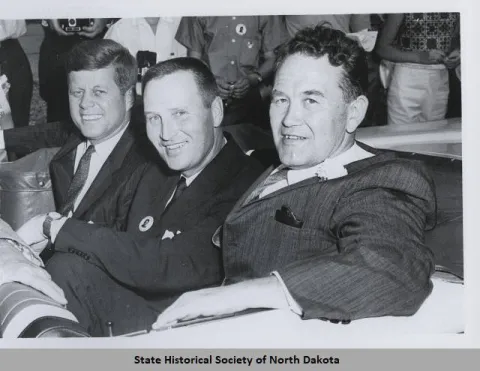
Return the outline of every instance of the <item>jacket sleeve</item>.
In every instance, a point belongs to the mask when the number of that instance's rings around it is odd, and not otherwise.
[[[36,125],[9,129],[3,132],[5,145],[5,149],[16,153],[21,156],[26,155],[42,148],[62,147],[66,142],[70,134],[76,129],[72,123],[60,122],[48,122]]]
[[[336,246],[338,254],[326,256],[320,252],[305,253],[293,263],[279,270],[280,274],[292,295],[304,310],[304,319],[323,318],[339,320],[351,320],[368,317],[376,317],[388,315],[413,315],[433,289],[430,277],[434,268],[432,252],[424,245],[424,232],[427,222],[427,217],[435,208],[435,195],[430,181],[420,173],[407,173],[399,171],[400,176],[405,175],[403,182],[407,188],[403,191],[387,187],[368,185],[347,190],[339,201],[331,219],[331,231],[337,238]]]
[[[98,266],[114,278],[127,286],[146,292],[175,292],[204,287],[213,284],[220,283],[223,276],[223,270],[221,262],[221,252],[212,244],[212,237],[215,231],[223,222],[232,206],[232,202],[224,201],[215,205],[205,216],[202,222],[188,230],[183,231],[171,239],[162,239],[162,235],[155,238],[142,238],[135,234],[127,232],[122,232],[72,219],[68,220],[64,225],[57,236],[55,243],[55,250],[76,254]]]

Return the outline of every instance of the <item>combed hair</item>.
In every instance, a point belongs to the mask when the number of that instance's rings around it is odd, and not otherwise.
[[[161,78],[176,72],[185,71],[192,73],[193,76],[201,95],[205,107],[209,108],[214,100],[219,95],[215,77],[207,65],[199,59],[190,57],[179,57],[160,62],[148,69],[142,80],[142,94],[143,96],[147,84],[152,80]]]
[[[136,60],[125,47],[114,41],[109,39],[97,39],[84,41],[74,46],[68,54],[66,60],[65,66],[67,74],[74,71],[90,70],[89,71],[111,67],[115,67],[115,82],[123,95],[130,89],[135,87],[137,79],[137,64]]]
[[[368,84],[368,72],[367,57],[365,52],[358,42],[347,37],[345,33],[339,30],[332,29],[326,23],[322,23],[316,26],[305,28],[297,32],[293,38],[288,42],[280,46],[276,51],[275,71],[277,71],[288,57],[295,54],[299,54],[319,58],[327,55],[331,65],[337,67],[341,66],[344,72],[344,77],[340,83],[340,87],[343,92],[343,98],[347,103],[366,93]]]

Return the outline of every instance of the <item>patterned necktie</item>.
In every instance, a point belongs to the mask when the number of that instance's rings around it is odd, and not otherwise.
[[[73,178],[67,194],[67,200],[64,205],[60,208],[59,213],[68,216],[69,212],[73,210],[75,202],[79,194],[83,188],[86,182],[88,175],[90,165],[91,155],[95,152],[95,148],[91,143],[84,154],[83,154]]]
[[[177,186],[172,197],[170,201],[165,208],[164,212],[165,214],[170,207],[181,195],[187,187],[186,180],[186,178],[182,176],[181,176],[178,182],[177,181]]]
[[[263,184],[254,190],[245,203],[248,203],[259,198],[263,191],[275,184],[287,180],[287,174],[290,169],[288,168],[284,168],[274,173],[269,175],[265,180]]]

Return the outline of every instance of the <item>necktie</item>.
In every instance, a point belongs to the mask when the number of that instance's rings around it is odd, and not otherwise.
[[[164,213],[167,212],[167,211],[171,206],[181,195],[186,188],[187,188],[186,179],[185,177],[181,176],[178,182],[177,181],[177,186],[172,197],[172,198],[165,208]]]
[[[275,184],[287,180],[287,174],[290,169],[288,168],[284,168],[272,174],[271,174],[265,179],[264,183],[254,190],[250,196],[247,200],[246,203],[250,202],[259,198],[263,191]]]
[[[70,211],[73,211],[74,204],[79,194],[83,188],[86,182],[88,175],[90,164],[91,157],[95,149],[93,145],[89,145],[85,153],[83,154],[73,178],[67,194],[67,200],[64,205],[60,209],[60,213],[67,216]]]

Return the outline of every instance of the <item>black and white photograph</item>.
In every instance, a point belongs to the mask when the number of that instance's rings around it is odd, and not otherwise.
[[[423,12],[357,12],[318,13],[230,12],[172,14],[159,11],[113,17],[84,17],[88,12],[65,12],[65,17],[0,18],[0,341],[19,339],[57,339],[60,347],[72,338],[111,340],[123,339],[160,348],[312,348],[329,338],[364,336],[464,335],[466,331],[462,137],[462,103],[463,21],[465,13],[455,8]]]

